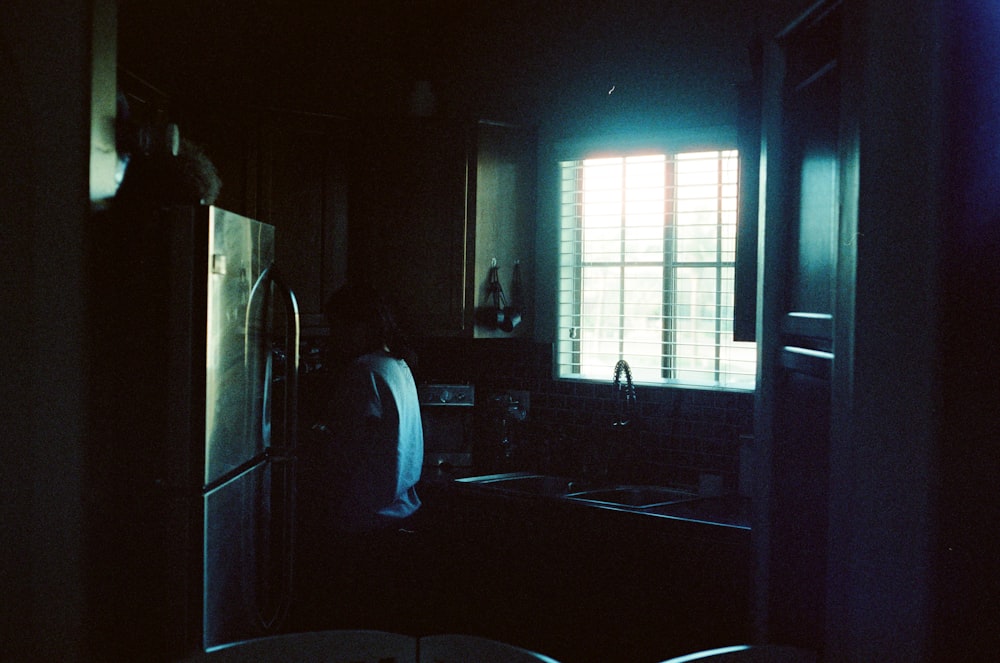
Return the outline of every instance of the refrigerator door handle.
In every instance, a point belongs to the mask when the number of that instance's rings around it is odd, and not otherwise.
[[[298,373],[300,358],[300,330],[298,305],[294,293],[286,284],[279,270],[273,264],[263,273],[273,284],[285,313],[284,344],[285,343],[282,380],[285,384],[283,402],[277,405],[284,409],[281,445],[287,453],[295,449],[297,442]]]
[[[271,595],[275,600],[258,600],[257,611],[261,626],[267,633],[280,625],[288,611],[292,602],[295,505],[294,466],[294,452],[297,442],[298,375],[300,334],[298,305],[294,293],[286,284],[276,267],[272,264],[262,272],[253,288],[253,292],[261,291],[265,299],[265,311],[269,311],[272,303],[283,308],[284,329],[271,329],[270,336],[282,339],[284,348],[264,348],[269,366],[279,363],[280,376],[272,376],[270,370],[265,371],[261,425],[266,454],[272,461],[271,492],[281,506],[278,518],[272,521],[271,541],[277,544],[273,550],[275,591]],[[274,407],[281,408],[279,445],[271,446],[269,427],[275,418],[269,415]],[[283,385],[281,402],[274,402],[272,381],[276,378]],[[276,302],[269,301],[273,293],[277,298]]]
[[[280,331],[283,336],[284,348],[263,348],[268,368],[262,376],[262,416],[259,422],[261,435],[265,448],[270,447],[270,428],[272,408],[276,406],[282,408],[280,454],[290,453],[297,445],[298,370],[300,358],[300,331],[298,305],[293,291],[287,286],[276,267],[272,264],[261,273],[251,291],[250,301],[254,302],[259,297],[263,297],[263,311],[270,311],[272,291],[277,292],[278,304],[284,309],[284,329]],[[276,362],[283,372],[276,378],[284,384],[282,403],[274,404],[271,369]],[[251,357],[255,354],[249,346],[254,340],[248,333],[245,357]],[[251,305],[247,313],[249,328],[254,311]]]

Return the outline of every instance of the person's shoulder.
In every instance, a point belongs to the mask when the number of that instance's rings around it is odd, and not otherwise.
[[[390,355],[388,352],[374,352],[363,355],[356,360],[354,364],[359,370],[367,370],[373,372],[384,372],[388,369],[394,368],[399,364],[400,360]]]
[[[413,375],[405,361],[386,352],[378,352],[365,355],[355,362],[355,366],[358,371],[366,373],[374,378],[376,382],[383,382],[393,385],[403,385],[414,381]]]
[[[385,379],[386,373],[392,370],[382,357],[378,354],[373,353],[360,356],[353,360],[343,373],[341,381],[355,385],[361,382],[365,382],[373,380],[377,382]]]

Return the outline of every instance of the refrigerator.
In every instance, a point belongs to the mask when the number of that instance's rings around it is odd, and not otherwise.
[[[299,318],[295,296],[274,265],[275,227],[217,207],[180,205],[106,222],[95,260],[104,285],[94,307],[107,360],[94,367],[96,394],[101,403],[94,453],[101,454],[103,495],[94,495],[93,517],[103,524],[93,587],[106,596],[104,613],[93,616],[104,649],[152,660],[172,660],[237,641],[280,631],[292,600],[299,339]]]
[[[207,649],[250,637],[272,633],[281,626],[291,601],[299,325],[295,296],[279,277],[274,262],[275,228],[212,206],[196,212],[195,228],[207,230],[207,268],[205,355],[204,469],[201,486],[203,531],[202,554],[202,646]]]

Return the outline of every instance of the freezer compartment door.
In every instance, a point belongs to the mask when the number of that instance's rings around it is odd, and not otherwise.
[[[254,402],[270,369],[266,353],[259,348],[268,344],[269,309],[264,297],[252,298],[254,288],[273,261],[274,227],[214,207],[209,209],[206,364],[205,486],[213,484],[264,451],[266,443],[257,417],[253,416]]]
[[[204,495],[204,527],[203,645],[206,650],[232,642],[273,633],[281,624],[288,610],[291,598],[294,497],[294,460],[268,458]]]

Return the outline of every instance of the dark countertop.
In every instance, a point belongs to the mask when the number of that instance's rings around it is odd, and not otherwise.
[[[457,467],[443,466],[429,467],[425,465],[422,469],[421,479],[421,483],[438,485],[444,485],[459,479],[477,476],[483,473],[471,467]]]
[[[472,468],[425,468],[420,482],[432,491],[445,491],[452,494],[486,495],[497,496],[525,502],[542,500],[550,505],[553,501],[576,508],[599,509],[656,518],[675,520],[750,531],[750,499],[733,494],[709,497],[699,497],[690,500],[652,507],[636,508],[589,502],[560,497],[520,493],[490,484],[469,482],[458,480],[482,475]]]
[[[715,497],[703,497],[695,500],[646,509],[642,512],[652,515],[690,520],[712,524],[740,528],[749,530],[751,525],[750,514],[751,509],[750,499],[735,495],[722,495]]]

